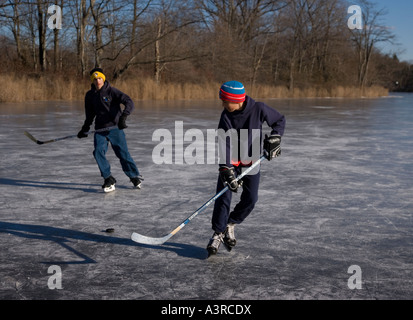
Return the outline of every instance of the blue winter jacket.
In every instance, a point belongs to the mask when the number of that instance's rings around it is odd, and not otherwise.
[[[283,136],[286,122],[285,116],[262,102],[256,102],[250,97],[246,95],[246,101],[243,109],[239,111],[229,112],[226,109],[222,112],[218,127],[228,134],[222,140],[218,133],[219,148],[221,154],[226,153],[225,160],[220,154],[220,166],[226,166],[230,167],[239,165],[246,166],[250,165],[252,161],[258,160],[263,152],[262,147],[263,136],[262,131],[262,124],[265,122],[271,129],[270,134],[277,134]],[[233,131],[234,136],[230,138],[228,132]]]

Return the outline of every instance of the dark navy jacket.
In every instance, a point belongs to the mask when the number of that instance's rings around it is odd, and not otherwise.
[[[122,114],[126,115],[130,115],[134,108],[134,104],[131,98],[116,88],[110,86],[109,82],[105,80],[105,83],[101,90],[97,91],[93,83],[91,90],[86,93],[85,100],[85,107],[86,119],[84,123],[84,127],[90,127],[95,119],[95,130],[118,125],[119,118]],[[121,104],[124,104],[124,110],[121,109]]]
[[[226,156],[224,161],[220,161],[220,165],[231,166],[240,164],[245,165],[249,165],[253,161],[258,160],[262,152],[262,125],[265,121],[272,130],[269,134],[277,134],[282,136],[284,132],[286,121],[284,116],[276,110],[261,102],[254,101],[251,97],[247,96],[243,109],[239,111],[229,112],[224,109],[219,122],[218,129],[222,129],[226,132],[232,129],[236,130],[238,138],[236,142],[226,138],[226,142],[221,141],[221,145],[220,150],[224,150],[222,144],[225,143]],[[231,156],[230,149],[234,147],[234,143],[238,143],[238,158],[235,154]],[[244,138],[240,131],[248,132],[248,142],[245,133]],[[256,159],[250,159],[245,164],[245,159],[250,158],[255,156]],[[253,144],[258,148],[258,152],[252,148]],[[244,150],[244,155],[240,153]],[[245,154],[248,149],[248,155]]]

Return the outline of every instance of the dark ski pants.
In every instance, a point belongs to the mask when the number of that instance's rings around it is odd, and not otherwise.
[[[260,171],[256,175],[247,175],[242,178],[243,182],[243,185],[238,192],[242,191],[239,203],[235,206],[233,211],[230,212],[231,203],[233,192],[229,190],[224,193],[221,197],[217,199],[214,205],[212,220],[212,228],[216,233],[224,232],[228,223],[241,224],[252,211],[258,199],[258,193],[260,177]],[[217,193],[222,190],[224,186],[219,176],[218,178],[217,189]]]
[[[139,176],[139,171],[134,161],[130,155],[128,149],[125,135],[124,131],[116,128],[109,131],[95,133],[94,138],[94,148],[93,154],[97,163],[102,176],[104,179],[108,178],[111,174],[111,169],[109,161],[106,158],[106,153],[108,149],[109,141],[115,154],[119,159],[124,172],[129,178],[133,178]]]

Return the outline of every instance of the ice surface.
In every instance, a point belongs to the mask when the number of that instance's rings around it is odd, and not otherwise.
[[[142,190],[134,190],[111,149],[107,154],[118,183],[116,192],[104,194],[101,189],[102,180],[92,155],[93,139],[71,139],[39,146],[22,134],[26,129],[38,139],[47,140],[77,133],[84,119],[81,103],[42,102],[0,105],[0,208],[0,299],[315,299],[413,299],[413,227],[412,212],[413,96],[400,94],[392,99],[317,99],[267,100],[269,104],[287,116],[287,128],[282,143],[282,157],[263,164],[259,201],[254,211],[242,225],[236,227],[237,245],[230,253],[222,249],[216,257],[207,259],[206,246],[212,233],[210,222],[212,208],[208,208],[163,246],[140,245],[130,240],[132,231],[157,238],[170,232],[214,194],[217,175],[217,165],[156,165],[152,160],[152,151],[158,143],[152,141],[152,133],[161,127],[174,131],[175,121],[183,121],[185,129],[197,128],[203,131],[216,128],[221,110],[218,101],[136,102],[136,111],[128,119],[126,132],[130,151],[145,178]],[[50,290],[48,268],[54,264],[62,268],[62,290]],[[354,265],[360,266],[362,289],[350,289],[348,268]],[[103,231],[113,227],[116,232],[109,234]]]

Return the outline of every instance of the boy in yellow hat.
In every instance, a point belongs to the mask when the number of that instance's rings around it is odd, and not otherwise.
[[[102,176],[104,180],[102,187],[105,192],[110,192],[115,190],[116,179],[112,176],[110,165],[106,157],[109,141],[113,150],[120,161],[124,173],[129,177],[135,188],[140,189],[143,179],[137,167],[128,150],[125,134],[123,129],[127,128],[126,121],[127,117],[131,114],[134,108],[134,104],[131,98],[127,95],[109,84],[101,68],[95,68],[89,72],[92,83],[91,89],[86,93],[85,100],[85,110],[86,118],[82,127],[78,134],[78,138],[85,138],[93,122],[95,122],[95,130],[106,128],[111,128],[106,131],[96,132],[94,135],[94,150],[93,154],[97,163]],[[124,107],[123,111],[121,108],[121,103]]]

